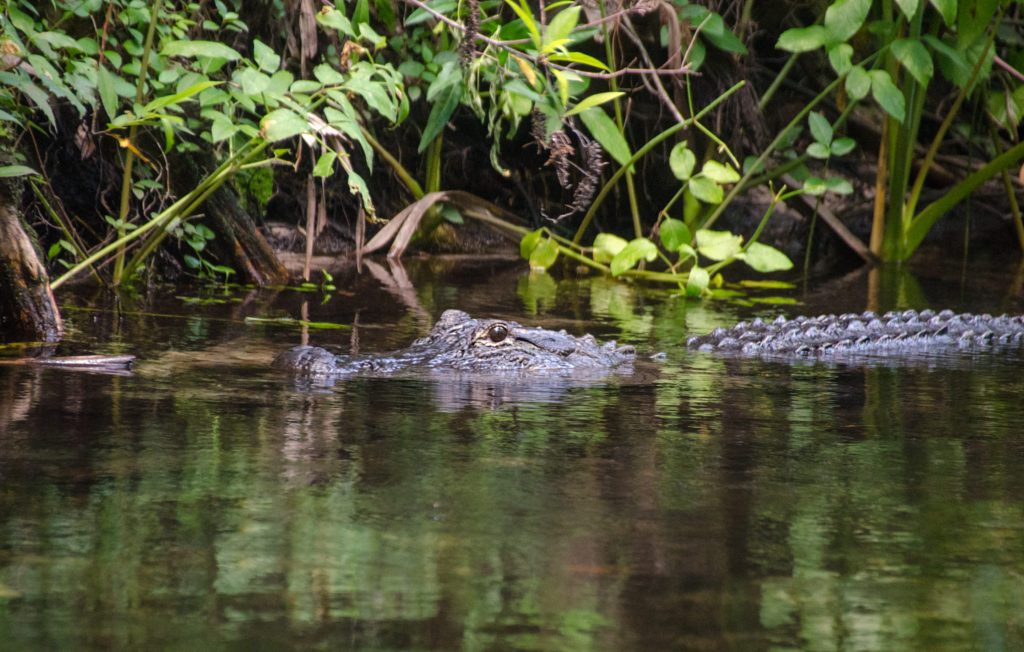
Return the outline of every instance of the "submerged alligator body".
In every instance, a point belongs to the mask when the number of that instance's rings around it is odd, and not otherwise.
[[[719,328],[707,335],[691,337],[687,342],[688,349],[754,357],[833,359],[882,356],[891,357],[908,357],[960,350],[972,351],[1005,348],[1020,348],[1024,343],[1024,315],[994,316],[983,314],[907,310],[879,315],[869,311],[859,314],[827,315],[789,319],[781,317],[769,322],[758,319],[738,324],[728,329]]]
[[[475,319],[460,310],[447,310],[441,316],[429,335],[416,341],[408,348],[380,355],[337,356],[321,348],[308,346],[295,347],[279,355],[274,363],[276,367],[298,374],[319,377],[333,377],[351,374],[386,374],[419,370],[448,370],[477,373],[606,371],[632,361],[636,357],[633,346],[617,346],[614,341],[600,345],[592,335],[576,337],[561,331],[525,327],[513,321],[493,319]]]

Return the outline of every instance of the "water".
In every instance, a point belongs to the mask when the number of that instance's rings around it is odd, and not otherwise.
[[[198,302],[180,291],[124,300],[116,313],[104,297],[68,298],[65,352],[139,353],[133,374],[120,376],[0,366],[0,640],[4,649],[759,650],[1024,650],[1024,382],[1020,356],[938,359],[913,365],[846,366],[723,359],[680,349],[684,335],[777,309],[686,301],[601,280],[561,281],[523,275],[521,267],[491,264],[410,270],[416,288],[344,277],[327,304],[319,293],[207,291]],[[275,352],[302,339],[301,329],[245,319],[300,315],[304,298],[309,319],[358,324],[351,330],[313,331],[314,343],[374,352],[406,345],[446,307],[620,339],[644,352],[665,351],[665,361],[640,361],[631,375],[575,384],[540,379],[511,385],[451,378],[351,378],[331,388],[304,388],[266,369]],[[1020,298],[995,302],[996,286],[950,294],[947,282],[857,278],[803,297],[789,314],[912,305],[944,288],[938,307],[1001,312]]]

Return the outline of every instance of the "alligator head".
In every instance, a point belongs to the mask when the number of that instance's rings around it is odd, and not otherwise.
[[[592,335],[576,337],[561,331],[525,327],[514,321],[494,319],[475,319],[460,310],[447,310],[441,316],[429,335],[416,341],[408,348],[381,355],[336,356],[321,348],[306,346],[295,347],[279,355],[274,363],[276,367],[302,375],[329,376],[358,373],[383,374],[416,369],[490,373],[515,372],[570,372],[576,370],[596,371],[613,368],[636,358],[633,346],[617,346],[614,341],[600,345]]]

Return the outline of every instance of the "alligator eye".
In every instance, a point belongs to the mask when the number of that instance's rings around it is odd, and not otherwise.
[[[489,339],[494,343],[501,343],[508,335],[508,328],[504,325],[500,324],[496,324],[489,329],[488,334]]]

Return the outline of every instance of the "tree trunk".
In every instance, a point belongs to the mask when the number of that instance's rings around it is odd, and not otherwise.
[[[38,256],[32,240],[20,220],[18,210],[21,179],[2,179],[0,183],[0,327],[13,333],[15,337],[48,342],[58,341],[63,333],[63,324],[50,287],[48,275]]]

